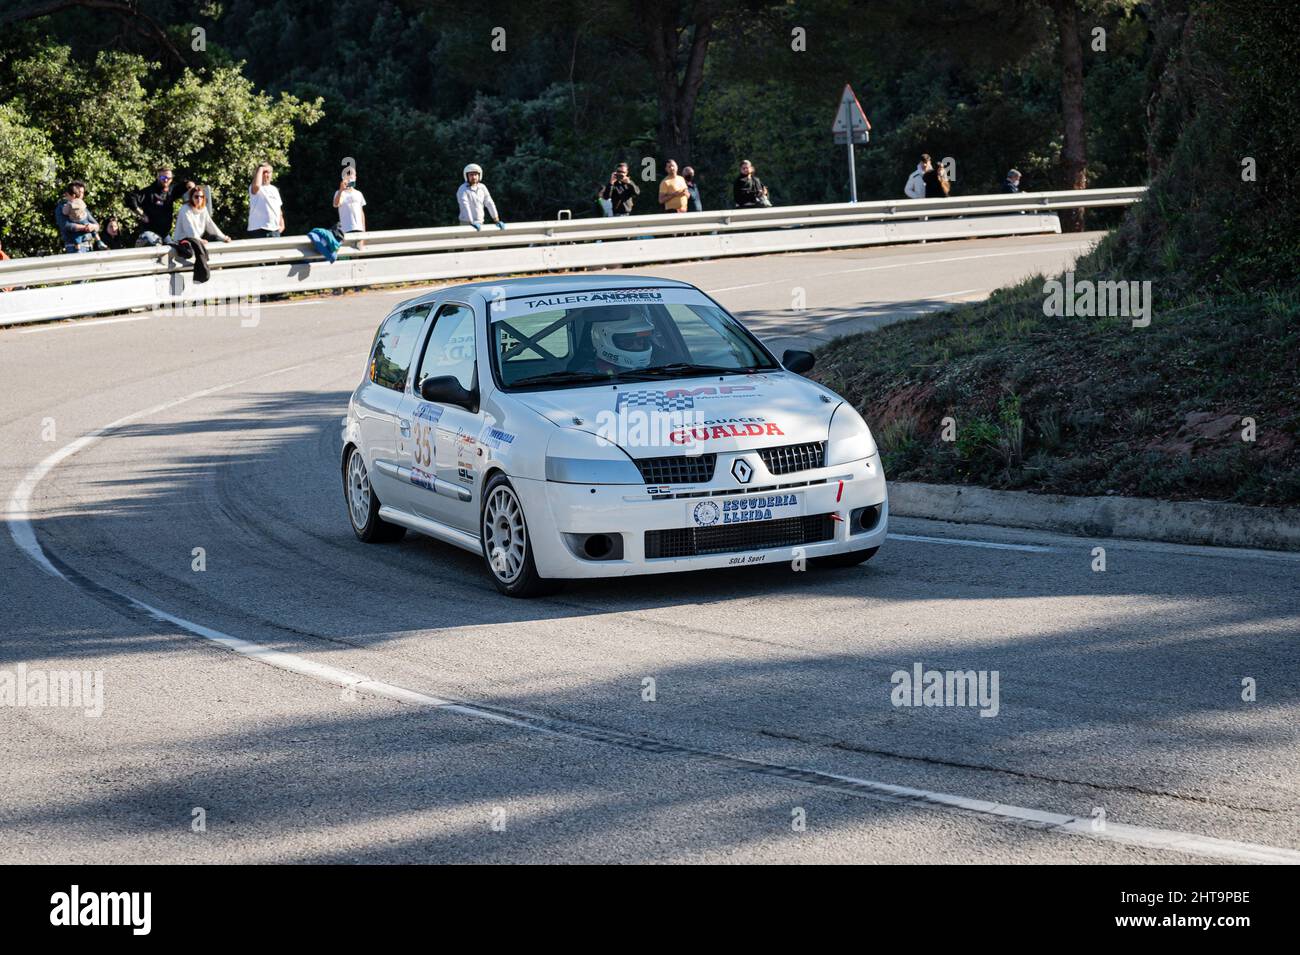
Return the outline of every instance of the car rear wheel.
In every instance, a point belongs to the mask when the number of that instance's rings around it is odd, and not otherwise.
[[[498,473],[489,482],[485,490],[481,519],[481,538],[485,560],[496,587],[507,596],[525,598],[552,593],[560,588],[561,582],[540,577],[536,568],[523,507],[513,487],[504,475]]]
[[[359,448],[353,447],[348,457],[343,476],[345,498],[352,527],[357,538],[366,543],[390,542],[399,540],[406,534],[406,528],[381,519],[378,514],[381,504],[371,485],[364,458]]]
[[[870,560],[878,551],[879,547],[853,551],[812,558],[812,565],[825,568],[843,568],[856,566]]]

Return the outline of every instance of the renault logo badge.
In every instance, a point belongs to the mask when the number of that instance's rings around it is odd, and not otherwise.
[[[744,484],[748,483],[751,479],[753,475],[753,468],[742,458],[737,458],[733,464],[731,470],[732,475],[739,483]]]

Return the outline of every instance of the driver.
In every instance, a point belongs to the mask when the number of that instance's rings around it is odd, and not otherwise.
[[[646,369],[652,362],[654,325],[644,311],[634,306],[615,306],[610,309],[621,313],[621,317],[593,322],[591,328],[597,368],[601,371],[621,371]]]

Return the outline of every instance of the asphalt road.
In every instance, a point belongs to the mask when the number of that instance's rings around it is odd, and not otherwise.
[[[1300,859],[1300,644],[1298,556],[1087,539],[895,519],[892,538],[870,564],[843,571],[742,570],[576,585],[554,598],[522,603],[498,595],[472,556],[413,534],[398,546],[366,547],[352,538],[338,485],[338,425],[376,324],[398,294],[377,292],[266,306],[250,328],[237,317],[136,317],[1,331],[3,484],[11,532],[0,537],[0,672],[103,671],[103,715],[47,706],[0,706],[0,862],[363,861],[1205,862]],[[697,263],[639,270],[696,281],[781,347],[924,311],[1069,260],[1078,240],[1042,237]],[[997,708],[894,706],[892,674],[921,669],[997,672]],[[806,289],[806,312],[788,311],[797,287]],[[1242,701],[1242,679],[1256,680],[1257,700]],[[1106,548],[1106,571],[1092,570],[1097,546]]]

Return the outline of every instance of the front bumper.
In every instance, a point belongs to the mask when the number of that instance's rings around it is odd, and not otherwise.
[[[538,573],[545,578],[596,578],[674,572],[734,566],[786,563],[881,546],[887,532],[888,508],[885,480],[878,455],[851,463],[765,480],[761,488],[724,487],[725,481],[690,488],[654,489],[675,493],[651,495],[646,487],[631,485],[587,485],[516,479],[512,480],[523,504]],[[692,527],[692,510],[703,501],[717,502],[720,510],[730,501],[733,507],[720,520],[730,519],[735,511],[752,517],[740,502],[775,496],[796,496],[798,516],[831,515],[828,540],[750,549],[745,540],[762,540],[762,528],[748,523],[744,529],[754,534],[709,535],[715,546],[730,546],[725,552],[663,557],[647,556],[647,532],[679,530]],[[622,540],[621,558],[595,561],[581,556],[574,546],[575,538],[591,534],[618,535]],[[850,526],[850,515],[859,508],[880,506],[879,518],[869,531]],[[666,550],[659,542],[666,535],[655,535],[651,550]],[[723,537],[733,544],[717,544]],[[786,520],[784,511],[773,510]]]

